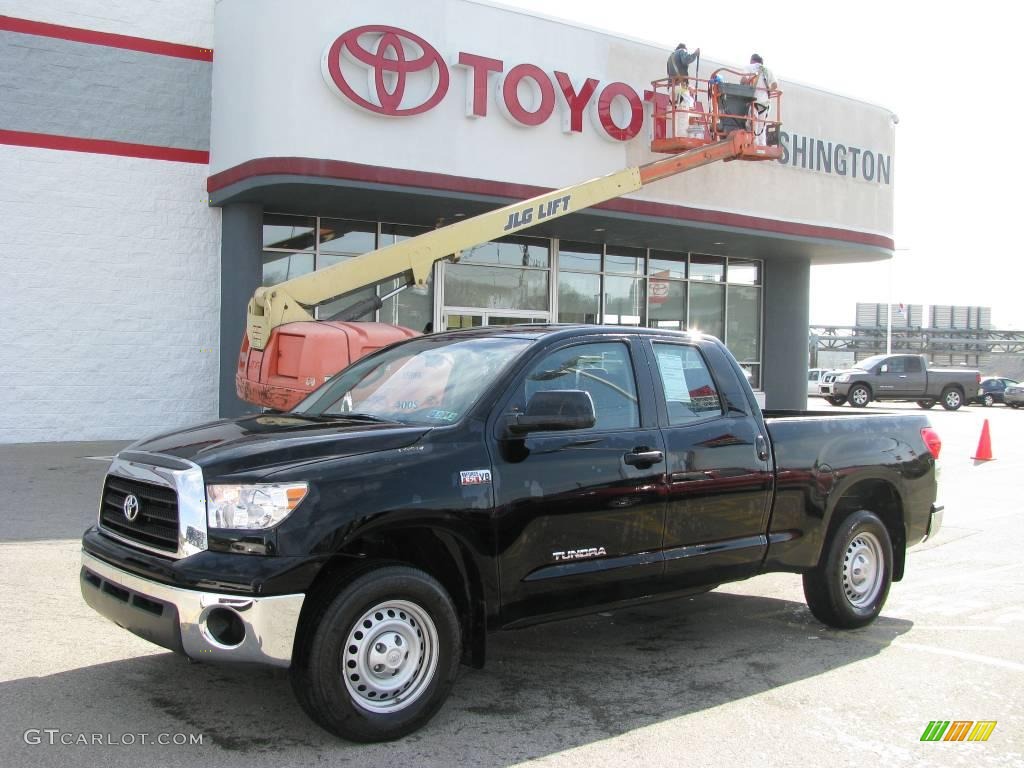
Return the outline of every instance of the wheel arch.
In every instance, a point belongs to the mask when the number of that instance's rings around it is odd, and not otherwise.
[[[463,663],[481,669],[484,665],[486,654],[486,629],[487,605],[482,572],[468,544],[451,531],[423,526],[407,526],[377,530],[346,542],[344,550],[326,563],[309,589],[300,620],[300,631],[316,620],[323,601],[331,599],[343,585],[369,570],[388,565],[407,565],[423,571],[438,580],[452,598],[460,621],[463,643]]]
[[[827,513],[828,519],[827,532],[818,556],[819,562],[824,555],[835,531],[843,519],[861,509],[875,513],[886,527],[891,540],[893,552],[893,581],[900,581],[904,575],[906,555],[906,505],[897,484],[890,478],[881,476],[856,479],[849,486],[834,490],[834,500],[829,505]]]

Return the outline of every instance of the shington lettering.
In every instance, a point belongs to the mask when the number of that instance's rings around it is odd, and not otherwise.
[[[790,134],[784,131],[780,135],[780,144],[782,148],[782,156],[776,161],[781,164],[872,182],[880,184],[891,185],[892,156],[832,141],[827,141],[794,133]]]

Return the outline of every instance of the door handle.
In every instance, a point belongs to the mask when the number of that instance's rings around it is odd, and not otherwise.
[[[899,378],[904,379],[908,378],[907,377],[906,375],[899,375]]]
[[[762,435],[757,435],[755,442],[756,451],[759,460],[764,461],[768,461],[768,448],[766,438]]]
[[[664,460],[664,455],[662,451],[654,450],[649,450],[645,448],[638,448],[631,452],[624,455],[624,462],[629,465],[640,468],[647,468]]]

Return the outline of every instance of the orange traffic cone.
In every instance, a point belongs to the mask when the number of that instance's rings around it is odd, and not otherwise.
[[[971,458],[976,461],[990,461],[994,459],[992,452],[988,418],[987,417],[984,421],[976,454]]]

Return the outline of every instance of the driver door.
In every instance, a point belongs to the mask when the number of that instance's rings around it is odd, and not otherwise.
[[[553,432],[534,432],[513,440],[494,433],[494,481],[503,624],[525,623],[542,615],[549,617],[656,591],[662,571],[661,549],[664,524],[664,444],[658,425],[648,370],[633,363],[642,352],[632,340],[571,341],[541,355],[516,382],[501,414],[523,413],[531,396],[543,390],[584,390],[594,402],[596,422],[592,428]]]

